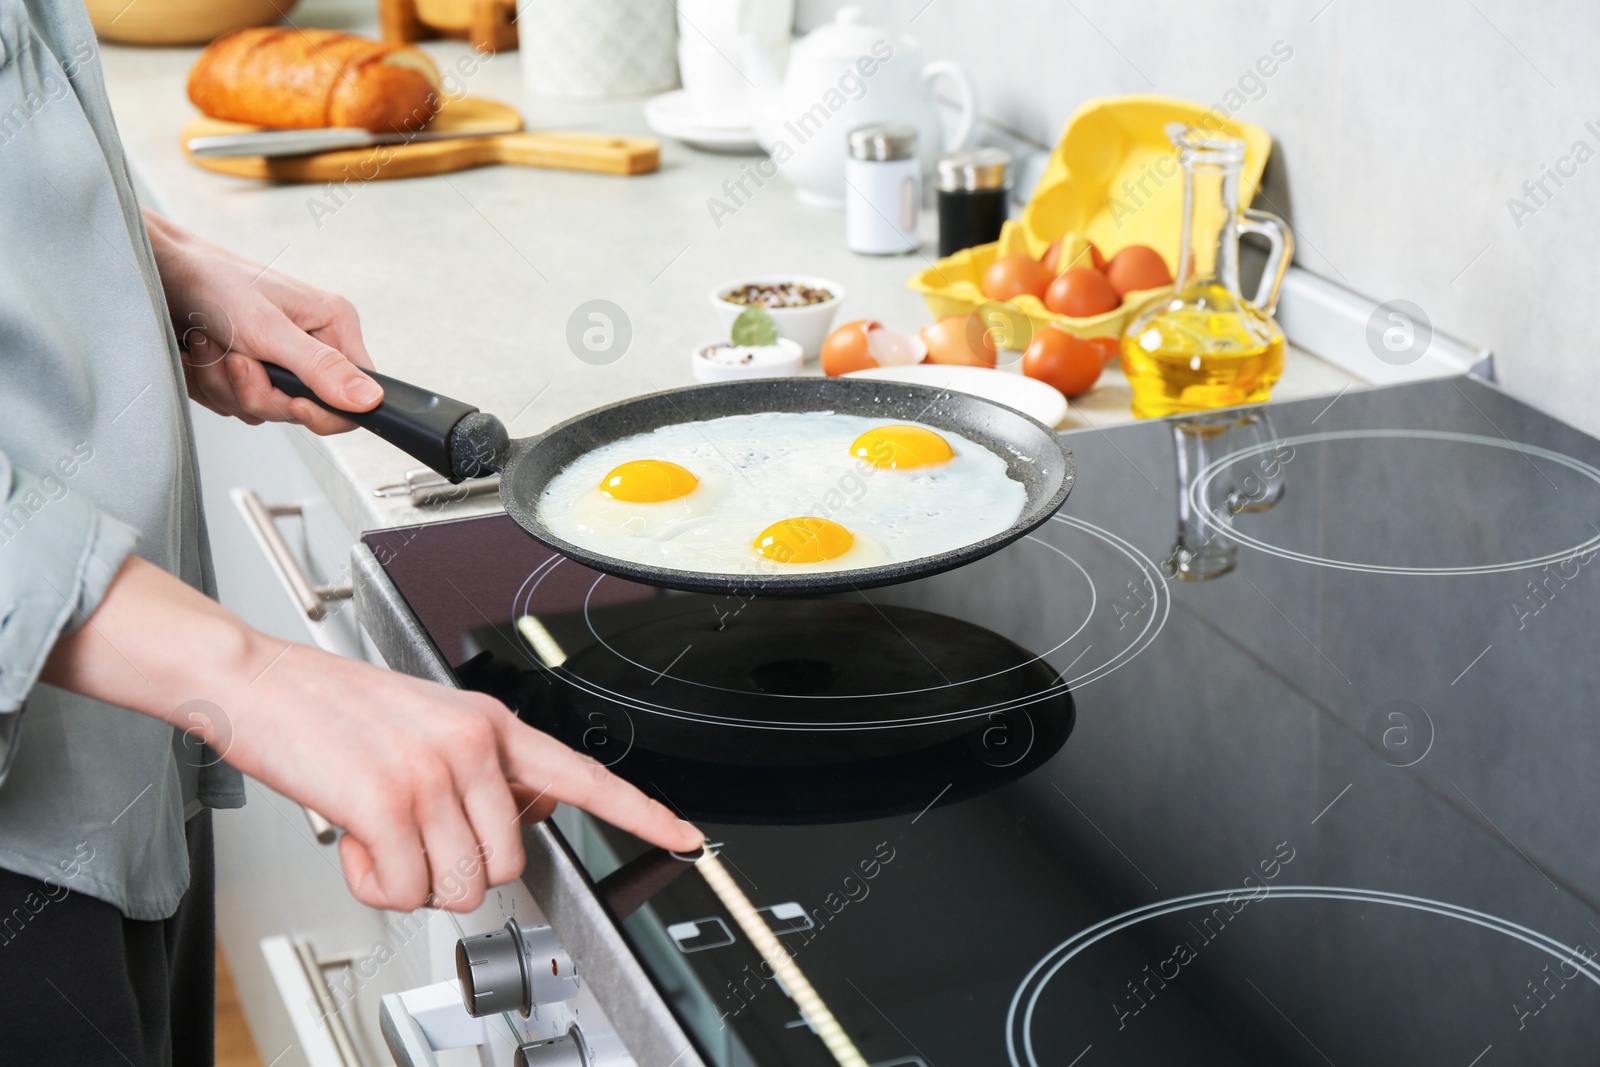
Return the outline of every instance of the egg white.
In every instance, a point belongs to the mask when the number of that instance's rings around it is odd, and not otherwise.
[[[550,481],[539,501],[540,520],[556,535],[598,553],[642,564],[705,573],[741,575],[848,569],[919,559],[971,544],[1011,527],[1026,505],[1025,487],[1009,477],[1004,459],[975,442],[941,428],[925,426],[948,441],[956,456],[942,465],[902,470],[878,469],[851,455],[850,446],[865,431],[897,421],[825,412],[795,413],[768,412],[672,425],[607,444],[575,460]],[[827,518],[847,528],[855,538],[851,549],[834,559],[808,564],[785,564],[767,559],[754,549],[755,538],[771,523],[800,516]],[[655,504],[633,504],[604,498],[597,489],[605,475],[620,463],[644,459],[670,460],[690,470],[702,483],[683,499]]]

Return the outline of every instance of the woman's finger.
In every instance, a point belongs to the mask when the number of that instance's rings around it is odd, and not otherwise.
[[[247,336],[236,338],[235,352],[281,366],[293,372],[322,400],[342,411],[363,412],[375,407],[382,398],[382,389],[339,349],[309,334],[280,310],[274,308]],[[349,422],[339,421],[348,429]],[[322,422],[320,415],[313,421]]]
[[[245,415],[239,404],[223,361],[192,364],[185,364],[191,376],[191,396],[198,388],[198,393],[210,401],[209,407],[224,415],[241,417]]]
[[[515,879],[521,872],[524,862],[519,809],[497,763],[463,793],[462,804],[479,847],[489,885],[502,885]]]
[[[361,331],[358,314],[353,304],[344,298],[329,294],[325,320],[312,322],[304,327],[315,337],[340,350],[354,363],[363,368],[373,369],[374,365],[367,351]]]
[[[470,911],[481,905],[487,886],[486,866],[482,849],[464,812],[447,771],[441,771],[437,781],[426,780],[417,785],[422,838],[427,854],[430,884],[430,906],[458,912]]]
[[[273,388],[259,362],[241,353],[231,353],[224,361],[223,365],[238,409],[256,420],[278,422],[299,422],[286,396]]]
[[[574,805],[661,848],[689,852],[704,843],[702,833],[591,758],[579,755],[554,739],[508,716],[503,728],[502,757],[506,762],[507,777],[537,792],[542,790],[550,799]]]
[[[353,424],[327,411],[311,401],[300,398],[291,398],[272,386],[264,368],[258,360],[239,353],[229,355],[226,363],[239,408],[267,421],[296,423],[320,435],[338,433],[353,428]]]
[[[221,416],[228,417],[232,412],[220,410],[215,403],[204,391],[197,377],[191,368],[185,367],[184,372],[186,392],[194,402]]]
[[[338,843],[349,889],[358,899],[372,907],[392,910],[411,911],[422,905],[430,889],[429,873],[421,839],[411,813],[395,809],[391,818],[376,818],[374,826],[347,830]]]
[[[543,791],[536,791],[528,787],[516,784],[510,784],[510,791],[515,804],[519,823],[525,825],[532,825],[551,817],[559,803]]]

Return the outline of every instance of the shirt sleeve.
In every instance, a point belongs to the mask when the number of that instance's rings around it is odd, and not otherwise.
[[[0,451],[0,722],[6,735],[14,733],[16,712],[20,711],[56,640],[82,623],[96,609],[121,564],[138,543],[139,535],[133,527],[98,510],[71,487],[73,457],[63,457],[60,470],[38,475],[15,468],[5,453]],[[0,744],[0,769],[9,763],[10,745]]]

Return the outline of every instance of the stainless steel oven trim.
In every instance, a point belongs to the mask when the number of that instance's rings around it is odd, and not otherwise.
[[[590,882],[555,829],[547,821],[523,830],[527,862],[522,878],[633,1057],[644,1067],[706,1067],[705,1063],[591,889]],[[390,668],[452,686],[456,682],[421,625],[381,567],[370,548],[358,541],[352,549],[352,572],[357,616]]]

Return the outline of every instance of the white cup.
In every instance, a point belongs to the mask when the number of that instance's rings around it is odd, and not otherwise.
[[[748,123],[750,78],[744,70],[739,40],[749,34],[766,46],[776,65],[781,67],[790,38],[795,0],[677,0],[679,72],[682,84],[691,104],[710,121]]]

